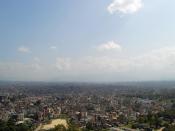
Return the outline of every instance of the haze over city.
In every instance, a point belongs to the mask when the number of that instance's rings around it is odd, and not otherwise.
[[[175,19],[174,15],[175,9],[175,1],[171,0],[0,0],[0,131],[175,131],[175,36]]]
[[[0,80],[7,80],[32,81],[116,81],[131,81],[164,80],[175,80],[175,44],[174,46],[175,39],[174,35],[175,31],[174,5],[175,1],[171,0],[89,0],[85,1],[79,0],[70,1],[66,0],[31,0],[29,1],[19,0],[0,1]]]

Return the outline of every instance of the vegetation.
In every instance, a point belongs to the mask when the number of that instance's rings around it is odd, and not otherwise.
[[[24,124],[20,124],[16,125],[14,121],[10,120],[6,122],[4,121],[0,121],[0,131],[31,131],[32,129],[30,126],[25,123]]]

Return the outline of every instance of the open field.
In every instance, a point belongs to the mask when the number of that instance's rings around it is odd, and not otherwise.
[[[67,121],[64,119],[55,119],[51,121],[51,123],[43,125],[41,125],[37,128],[38,129],[34,131],[44,130],[48,130],[53,128],[58,125],[62,125],[66,127],[67,129],[68,126]]]

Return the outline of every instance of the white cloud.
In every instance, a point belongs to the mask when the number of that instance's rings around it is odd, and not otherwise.
[[[36,62],[40,62],[40,58],[36,57],[35,57],[32,59]]]
[[[101,51],[105,51],[114,50],[121,51],[122,49],[120,45],[113,41],[109,41],[109,42],[102,44],[97,47],[97,50]]]
[[[175,64],[175,47],[166,47],[162,48],[153,50],[150,52],[145,54],[138,57],[135,57],[134,60],[137,64],[136,64],[137,66],[135,67],[142,67],[143,71],[145,69],[143,68],[150,70],[159,70],[161,73],[161,70],[167,70],[167,71],[172,69]]]
[[[59,80],[55,78],[59,78],[61,80],[82,80],[82,79],[86,80],[86,78],[89,80],[102,80],[103,77],[106,80],[150,80],[159,79],[157,80],[164,79],[175,79],[175,47],[163,47],[165,48],[155,49],[149,52],[135,56],[122,58],[118,56],[112,56],[108,55],[104,56],[89,56],[77,58],[72,58],[58,57],[54,63],[45,63],[34,61],[30,63],[0,62],[0,79],[33,80]]]
[[[157,72],[161,73],[164,72],[168,72],[175,73],[175,65],[175,47],[163,47],[165,48],[157,49],[153,50],[147,53],[136,56],[134,56],[130,57],[130,56],[123,58],[113,56],[113,57],[106,55],[108,56],[95,56],[81,57],[76,59],[70,58],[58,58],[56,61],[56,65],[59,70],[64,72],[67,71],[71,74],[72,73],[79,73],[80,75],[84,74],[93,73],[114,73],[114,74],[119,72],[122,73],[128,73],[132,71],[137,72],[148,73],[153,74],[151,73]]]
[[[20,46],[18,49],[19,52],[24,53],[29,53],[30,51],[30,49],[29,48],[24,46]]]
[[[58,47],[55,46],[50,46],[50,49],[54,50]]]
[[[108,11],[112,14],[116,12],[122,13],[125,14],[130,14],[134,13],[138,11],[143,7],[143,3],[142,0],[113,0],[113,1],[107,8]]]
[[[68,58],[64,58],[58,57],[56,60],[56,68],[60,71],[62,71],[69,70],[71,65],[70,64],[70,59]]]
[[[35,63],[31,65],[32,68],[37,71],[41,69],[42,68],[41,65],[37,64],[39,63]]]

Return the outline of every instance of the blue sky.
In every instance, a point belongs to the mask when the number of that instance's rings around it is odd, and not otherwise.
[[[175,80],[174,66],[175,62],[175,47],[174,45],[175,39],[174,35],[175,31],[175,26],[174,7],[175,1],[171,0],[111,0],[75,0],[71,1],[65,0],[32,0],[28,1],[20,0],[5,0],[0,2],[0,80],[23,80],[28,81],[32,80],[49,81],[114,81],[159,80]]]

